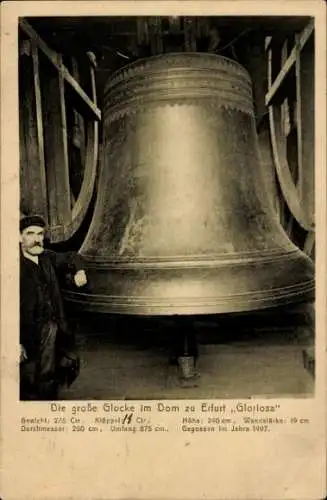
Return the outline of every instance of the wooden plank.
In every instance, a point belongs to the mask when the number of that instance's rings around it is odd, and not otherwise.
[[[269,109],[269,117],[271,136],[272,149],[274,158],[275,167],[282,193],[292,214],[303,229],[308,231],[313,229],[313,225],[312,221],[308,219],[306,214],[303,210],[296,186],[295,186],[285,153],[282,146],[283,138],[281,127],[280,112],[280,107],[270,106]]]
[[[36,46],[30,45],[29,53],[25,52],[20,58],[20,100],[19,110],[20,118],[19,122],[20,128],[20,182],[21,210],[27,213],[37,213],[47,219],[47,199],[45,169],[44,151],[43,142],[43,129],[39,78],[38,55]]]
[[[301,72],[301,67],[300,54],[297,54],[295,65],[296,77],[296,123],[297,145],[297,153],[298,175],[298,181],[297,185],[300,197],[301,199],[301,193],[303,190],[303,139],[303,127],[301,114],[301,102],[302,96],[300,76]]]
[[[40,83],[39,60],[39,56],[38,49],[36,44],[32,43],[32,50],[33,68],[34,82],[35,96],[36,116],[37,138],[38,145],[40,167],[40,195],[43,201],[46,221],[48,218],[48,212],[46,178],[45,162],[44,143],[44,135],[43,124],[42,111],[41,90]]]
[[[268,50],[267,61],[268,61],[267,68],[267,80],[268,90],[270,90],[272,85],[272,49]]]
[[[314,221],[314,196],[315,192],[314,179],[314,145],[315,127],[314,104],[314,48],[313,43],[307,45],[298,56],[296,62],[296,84],[297,116],[298,164],[299,173],[298,186],[298,190],[303,208],[307,215],[308,219]]]
[[[95,70],[95,66],[91,67],[90,68],[91,88],[92,98],[93,102],[97,105],[97,92],[96,87]]]
[[[71,58],[72,74],[73,78],[75,79],[77,83],[80,83],[80,78],[78,64],[77,58],[72,56]]]
[[[149,39],[148,22],[146,18],[144,17],[139,16],[136,18],[137,30],[137,40],[138,46],[147,46],[149,43]]]
[[[192,17],[185,17],[184,20],[184,33],[185,51],[188,52],[196,52],[197,46],[196,41],[196,37],[195,28],[196,30],[195,22]]]
[[[73,108],[73,114],[74,118],[73,129],[72,133],[73,133],[72,139],[73,143],[76,147],[80,149],[82,155],[84,155],[85,149],[85,143],[84,124],[84,120],[80,113]],[[73,77],[79,84],[81,80],[80,77],[78,61],[75,57],[71,57],[72,71]]]
[[[253,84],[253,96],[257,126],[267,114],[267,109],[265,105],[265,91],[267,76],[266,72],[267,70],[267,63],[266,54],[264,48],[264,36],[258,33],[253,40],[251,46],[248,47],[245,54],[245,64],[250,74]]]
[[[157,16],[151,19],[151,29],[150,33],[151,50],[154,55],[157,54],[161,54],[163,51],[163,35],[161,25],[161,18]]]
[[[60,55],[51,49],[42,39],[32,27],[25,19],[21,18],[19,21],[20,28],[28,35],[57,70],[61,72],[64,79],[75,93],[78,98],[78,103],[81,109],[81,112],[96,120],[101,120],[101,112],[70,73],[66,67],[62,65]]]
[[[313,231],[309,231],[306,237],[304,245],[303,250],[307,255],[313,259],[314,258],[315,240],[315,234]]]
[[[272,40],[272,36],[266,36],[265,39],[265,50],[268,51],[271,47]]]
[[[66,111],[65,107],[64,80],[61,71],[59,73],[50,76],[42,82],[43,86],[43,90],[45,114],[45,148],[49,211],[49,218],[50,226],[65,226],[69,224],[71,220],[71,200],[69,178],[68,149],[67,138]]]
[[[291,69],[295,64],[297,55],[300,53],[312,34],[314,30],[314,20],[309,22],[309,23],[298,38],[298,40],[286,61],[274,81],[271,85],[266,95],[266,105],[270,106],[276,98],[277,94],[289,73]]]
[[[281,49],[281,67],[283,67],[287,60],[288,56],[288,39],[285,39]]]

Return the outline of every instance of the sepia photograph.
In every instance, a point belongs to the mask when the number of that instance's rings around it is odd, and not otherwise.
[[[316,500],[327,497],[326,450],[327,190],[326,149],[326,5],[319,0],[146,1],[39,1],[5,1],[1,5],[1,198],[0,498],[6,500]]]
[[[20,210],[19,224],[20,266],[20,400],[131,400],[273,398],[313,398],[315,389],[315,19],[309,16],[138,16],[20,16],[18,23]]]

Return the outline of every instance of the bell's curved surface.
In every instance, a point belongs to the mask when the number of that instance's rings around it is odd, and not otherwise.
[[[250,77],[243,67],[231,60],[214,55],[195,53],[161,55],[138,61],[114,74],[107,84],[105,93],[103,154],[96,206],[93,219],[80,253],[86,261],[89,283],[87,293],[66,293],[66,299],[90,311],[144,315],[207,314],[254,310],[312,298],[314,291],[314,271],[312,261],[291,242],[283,230],[270,204],[262,173],[254,117]]]

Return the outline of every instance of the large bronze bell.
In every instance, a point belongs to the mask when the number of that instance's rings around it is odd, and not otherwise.
[[[105,91],[103,156],[94,216],[80,253],[85,258],[89,280],[88,293],[67,293],[67,299],[89,311],[143,315],[194,315],[254,310],[312,298],[314,291],[314,273],[312,261],[290,241],[280,224],[268,196],[260,161],[253,106],[251,80],[245,69],[236,62],[219,56],[199,53],[178,53],[161,55],[134,63],[115,73],[108,82]]]

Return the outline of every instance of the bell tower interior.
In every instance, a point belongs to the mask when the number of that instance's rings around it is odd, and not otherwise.
[[[98,17],[31,17],[19,19],[19,81],[20,213],[40,213],[48,223],[47,246],[57,252],[76,251],[86,259],[90,285],[85,295],[63,290],[65,305],[85,365],[77,382],[62,394],[62,399],[168,399],[313,396],[315,379],[315,87],[315,19],[303,16],[201,16]]]

